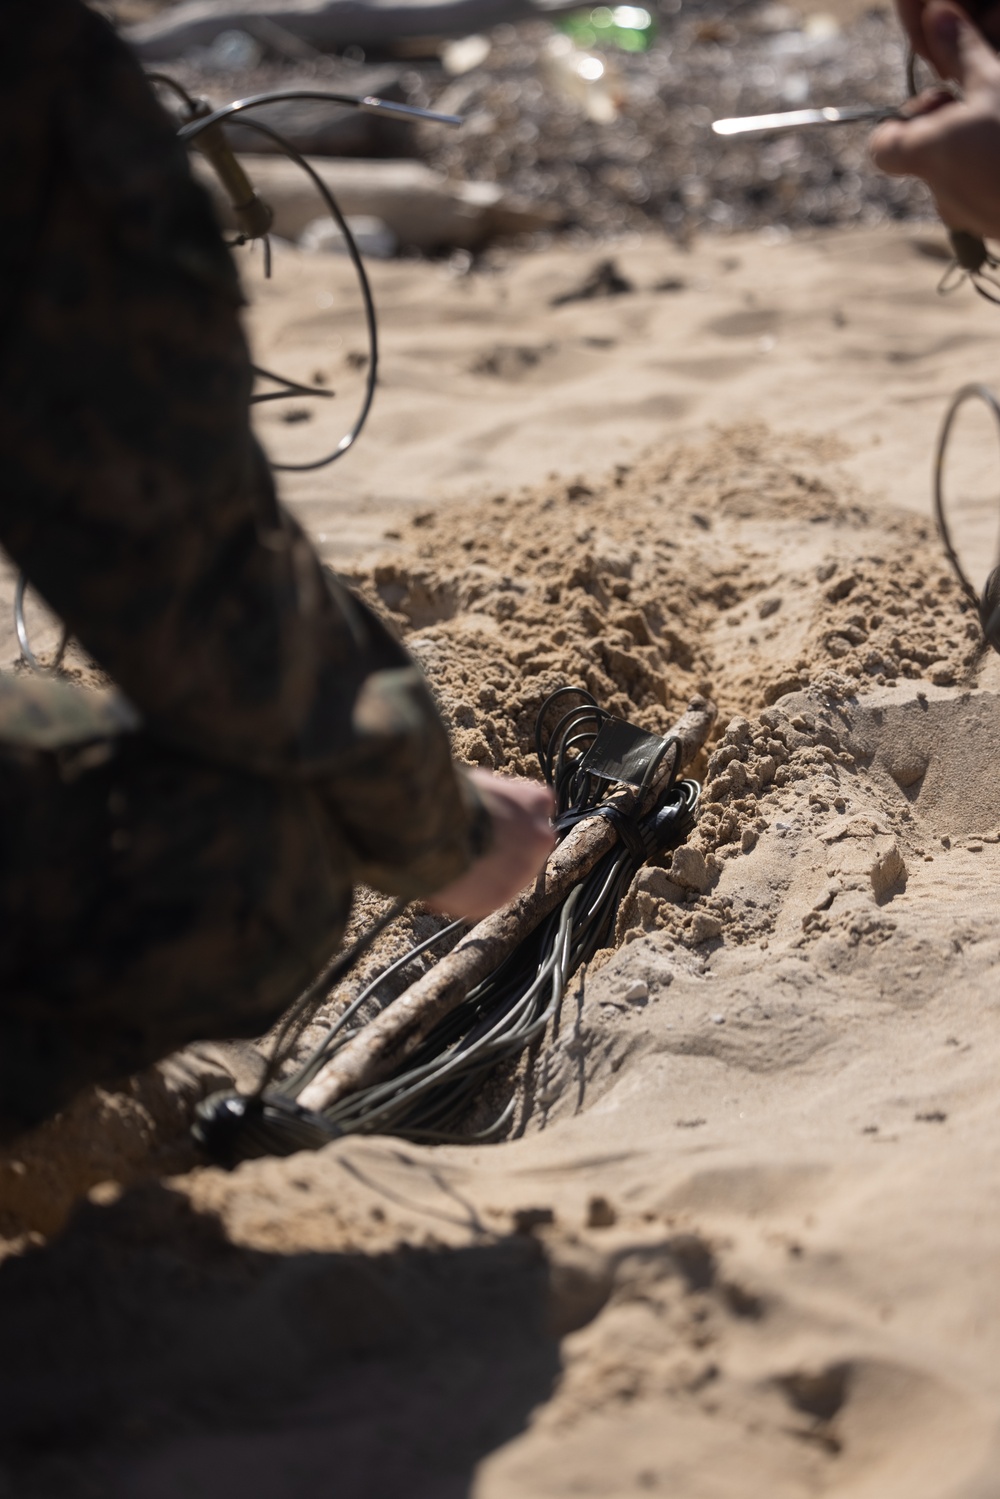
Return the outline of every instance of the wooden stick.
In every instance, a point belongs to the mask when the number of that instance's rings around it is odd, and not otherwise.
[[[617,842],[615,827],[606,817],[582,820],[557,846],[535,884],[521,891],[515,898],[479,923],[444,957],[334,1055],[300,1095],[298,1102],[305,1108],[321,1113],[349,1094],[369,1086],[396,1071],[439,1021],[462,1002],[469,992],[499,966]],[[697,696],[670,733],[680,744],[678,769],[690,763],[704,743],[716,715],[715,705]],[[627,814],[634,813],[639,792],[631,786],[619,783],[607,800]],[[673,768],[669,754],[644,799],[644,808],[652,804]]]

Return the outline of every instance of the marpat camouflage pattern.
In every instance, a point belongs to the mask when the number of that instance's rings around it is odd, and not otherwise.
[[[121,692],[101,694],[17,674],[0,681],[0,1130],[12,1131],[52,1113],[84,1084],[125,1075],[193,1038],[260,1034],[301,991],[336,948],[358,879],[405,897],[427,894],[459,877],[480,847],[485,815],[471,786],[452,763],[446,734],[419,670],[375,616],[322,567],[304,532],[278,504],[268,466],[249,428],[250,361],[239,321],[240,291],[230,256],[171,124],[124,44],[80,0],[4,0],[0,8],[0,152],[5,163],[0,265],[0,543]]]

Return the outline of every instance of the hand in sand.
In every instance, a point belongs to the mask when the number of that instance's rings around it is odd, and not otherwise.
[[[494,776],[482,771],[473,771],[469,774],[493,821],[493,843],[488,852],[468,869],[465,874],[427,901],[430,909],[455,917],[478,920],[509,900],[538,874],[556,842],[550,820],[554,810],[553,796],[548,787],[534,782]]]
[[[965,96],[958,100],[942,90],[930,90],[912,101],[908,119],[887,121],[872,134],[871,151],[876,165],[890,175],[915,175],[926,182],[933,194],[945,225],[986,238],[1000,238],[1000,62],[986,39],[958,8],[944,0],[933,0],[920,10],[922,50],[942,77],[959,83]]]

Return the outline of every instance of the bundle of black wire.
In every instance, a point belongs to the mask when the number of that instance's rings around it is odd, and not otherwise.
[[[320,1145],[342,1133],[390,1133],[421,1141],[488,1140],[505,1132],[517,1107],[514,1095],[487,1126],[471,1129],[468,1121],[487,1074],[519,1057],[557,1015],[570,978],[610,939],[619,905],[638,867],[654,853],[679,843],[690,825],[700,792],[699,783],[670,776],[653,809],[633,822],[628,838],[620,836],[615,845],[532,934],[433,1031],[397,1075],[343,1098],[322,1115],[305,1114],[294,1102],[303,1088],[359,1029],[350,1022],[388,979],[402,972],[428,949],[454,936],[464,923],[455,922],[422,942],[380,973],[336,1020],[303,1066],[256,1101],[219,1097],[200,1112],[197,1136],[211,1154],[232,1159],[251,1154],[283,1154]],[[610,715],[583,689],[564,688],[545,701],[538,717],[536,743],[541,768],[557,799],[556,828],[563,833],[586,817],[605,814],[610,783],[586,769],[585,757]],[[648,764],[647,780],[673,742],[665,739]],[[556,707],[574,699],[548,732],[545,727]]]

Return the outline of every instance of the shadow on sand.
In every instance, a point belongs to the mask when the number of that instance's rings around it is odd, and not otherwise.
[[[522,1430],[532,1409],[549,1396],[558,1372],[558,1343],[547,1327],[548,1269],[541,1247],[527,1235],[460,1249],[403,1249],[376,1257],[355,1253],[272,1254],[234,1246],[216,1216],[195,1212],[185,1195],[148,1183],[108,1206],[84,1205],[59,1239],[0,1265],[0,1496],[4,1499],[219,1499],[293,1499],[334,1494],[340,1499],[458,1499],[469,1494],[477,1461]]]

